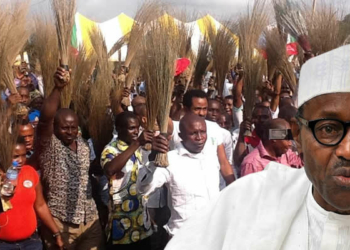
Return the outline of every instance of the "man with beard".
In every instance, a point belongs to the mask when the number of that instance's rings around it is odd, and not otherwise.
[[[271,162],[264,171],[250,175],[235,183],[226,189],[217,200],[213,201],[206,209],[198,213],[182,228],[168,245],[167,250],[179,249],[186,250],[199,249],[203,250],[216,249],[248,249],[252,250],[269,249],[293,250],[298,249],[325,249],[329,250],[344,249],[350,249],[350,114],[347,109],[350,104],[350,44],[308,60],[302,67],[299,85],[298,104],[300,105],[296,122],[292,126],[293,135],[298,147],[299,152],[303,154],[305,167],[301,169],[295,169]],[[327,72],[326,78],[323,72]]]

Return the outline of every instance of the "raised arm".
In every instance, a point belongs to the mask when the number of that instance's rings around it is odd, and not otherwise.
[[[235,90],[233,94],[234,94],[234,107],[238,108],[242,107],[243,103],[242,99],[243,83],[244,83],[243,76],[243,72],[240,72],[239,74],[238,81],[236,85]]]
[[[167,140],[164,136],[160,135],[154,139],[152,145],[152,153],[149,157],[150,162],[142,167],[139,171],[139,175],[137,179],[137,188],[138,192],[144,195],[149,195],[155,191],[156,189],[161,187],[169,181],[170,175],[170,171],[166,168],[156,167],[153,163],[155,156],[154,152],[167,153],[169,148],[169,144]]]
[[[246,142],[245,144],[244,138],[244,134],[246,130],[250,131],[251,129],[251,122],[247,120],[246,120],[242,122],[240,126],[240,130],[238,140],[235,148],[233,158],[234,156],[234,162],[235,166],[239,169],[242,162],[247,153]]]
[[[38,125],[37,134],[38,139],[42,141],[51,138],[53,131],[53,123],[55,115],[59,107],[60,103],[61,93],[64,88],[69,82],[69,78],[66,77],[66,74],[70,74],[63,68],[58,68],[54,76],[55,86],[51,93],[45,100],[42,107],[41,113],[40,120]]]
[[[222,144],[218,146],[217,151],[218,158],[220,166],[220,170],[223,177],[225,181],[227,186],[233,182],[234,182],[235,179],[233,171],[231,166],[228,160],[226,155],[224,146]]]
[[[274,82],[274,92],[272,98],[270,107],[271,109],[271,111],[276,112],[277,108],[279,105],[280,100],[280,96],[282,85],[282,76],[280,73],[276,75]]]

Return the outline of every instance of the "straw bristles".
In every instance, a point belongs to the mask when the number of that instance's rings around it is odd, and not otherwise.
[[[97,73],[94,82],[91,83],[89,105],[90,110],[89,117],[89,133],[92,138],[96,155],[101,155],[104,146],[108,144],[112,137],[113,126],[112,117],[106,112],[109,105],[109,101],[108,97],[112,88],[112,79],[111,74],[112,70],[108,61],[108,55],[105,42],[100,30],[94,27],[90,34],[90,39],[97,58],[97,63],[96,67]]]
[[[341,22],[338,21],[338,17],[340,10],[333,4],[327,4],[323,3],[314,13],[309,9],[307,21],[308,35],[309,40],[312,50],[315,55],[319,55],[327,52],[337,48],[343,45],[345,41],[348,34],[344,33],[341,27]]]
[[[139,43],[142,38],[145,34],[150,23],[154,18],[158,16],[160,8],[159,1],[155,0],[146,0],[143,4],[138,10],[135,16],[134,20],[135,20],[129,36],[128,50],[125,62],[125,67],[129,67],[140,46],[139,47]]]
[[[76,61],[76,65],[74,69],[74,77],[71,81],[73,88],[73,94],[74,92],[73,98],[74,108],[77,113],[88,113],[88,106],[86,105],[86,101],[88,94],[89,81],[96,64],[96,55],[92,52],[88,57],[86,50],[84,46],[80,46],[78,55]]]
[[[231,22],[225,22],[223,26],[221,26],[216,32],[212,26],[213,25],[208,25],[209,29],[208,28],[208,33],[210,41],[213,60],[213,66],[215,70],[216,74],[217,87],[218,93],[220,96],[222,95],[225,81],[227,72],[229,71],[230,63],[235,54],[236,48],[236,43],[232,33],[227,27],[233,26]]]
[[[118,51],[127,43],[128,43],[130,37],[130,33],[127,34],[119,39],[113,46],[109,52],[108,53],[108,57],[110,57],[116,53]]]
[[[163,22],[155,21],[150,25],[150,29],[142,44],[142,61],[144,62],[143,69],[146,82],[147,122],[148,129],[153,130],[155,122],[158,122],[161,134],[167,134],[168,122],[171,104],[171,100],[174,83],[173,79],[175,72],[175,63],[179,49],[179,45],[177,36],[176,27],[170,19],[168,22]],[[164,167],[168,166],[167,155],[157,154],[155,163],[160,166]]]
[[[16,88],[14,84],[13,77],[13,72],[12,65],[15,61],[16,57],[20,52],[24,46],[29,36],[28,30],[27,23],[26,19],[29,7],[29,1],[23,1],[15,0],[13,1],[9,1],[6,3],[2,3],[0,11],[0,70],[1,68],[0,77],[0,82],[2,86],[8,88],[11,93],[17,93]]]
[[[1,140],[0,145],[0,168],[5,174],[9,166],[11,166],[12,160],[13,149],[15,145],[18,135],[18,128],[16,120],[16,116],[14,112],[10,113],[7,113],[11,111],[10,110],[6,105],[0,105],[0,118],[2,122],[1,121],[0,128],[0,136]]]
[[[69,57],[71,40],[72,30],[74,25],[74,21],[76,10],[76,0],[51,0],[51,4],[54,15],[57,35],[58,40],[58,44],[61,62],[61,65],[68,66],[69,62]]]
[[[45,16],[37,14],[34,18],[35,30],[34,34],[32,36],[31,43],[34,48],[35,54],[40,64],[41,73],[43,80],[45,98],[49,95],[54,87],[54,81],[53,74],[56,70],[59,65],[58,59],[59,57],[58,46],[58,42],[55,27],[54,21],[49,16]]]
[[[294,1],[286,0],[273,0],[274,7],[275,11],[276,21],[280,26],[285,28],[286,32],[297,38],[301,36],[307,36],[308,34],[305,18],[303,14],[302,10],[299,4]]]
[[[266,41],[265,49],[267,56],[267,60],[269,71],[268,79],[272,82],[273,74],[276,70],[280,71],[287,82],[292,91],[294,92],[296,88],[296,84],[297,84],[295,75],[292,64],[288,60],[286,49],[286,43],[280,33],[277,29],[272,29],[272,30],[264,32]]]
[[[267,25],[268,17],[265,11],[266,9],[266,0],[256,0],[251,13],[248,10],[248,14],[240,19],[238,24],[239,44],[239,55],[244,71],[244,96],[245,100],[244,107],[244,117],[252,119],[252,113],[255,103],[255,93],[257,86],[261,83],[264,69],[264,60],[260,54],[261,53],[254,54],[254,53],[258,47],[258,41],[263,31]]]
[[[207,39],[202,39],[200,42],[198,50],[196,64],[195,63],[194,82],[194,88],[199,89],[201,89],[203,76],[210,62],[208,56],[209,58],[209,44],[207,41]]]

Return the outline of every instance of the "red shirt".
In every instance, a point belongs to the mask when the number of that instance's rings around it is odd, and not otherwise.
[[[11,203],[13,208],[7,211],[0,214],[0,239],[7,241],[14,241],[23,240],[28,238],[35,232],[37,225],[37,221],[35,212],[34,207],[34,203],[36,199],[36,193],[35,189],[39,181],[39,177],[37,173],[32,166],[23,166],[19,173],[17,185],[14,196],[11,200]]]

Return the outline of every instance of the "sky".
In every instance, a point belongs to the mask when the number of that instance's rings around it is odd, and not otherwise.
[[[203,16],[209,13],[217,19],[235,16],[247,10],[247,3],[252,0],[162,0],[169,3],[176,9],[186,10],[190,13],[196,12],[199,16]],[[77,0],[77,10],[86,17],[97,22],[103,22],[115,17],[121,13],[124,13],[133,18],[137,10],[144,0]],[[350,0],[315,0],[319,2],[331,2],[340,6],[344,6],[346,7],[341,9],[350,9]],[[32,7],[36,10],[40,10],[48,4],[50,0],[32,0]],[[313,0],[303,0],[312,3]]]
[[[134,16],[138,7],[144,1],[140,0],[77,0],[78,4],[78,11],[91,19],[100,22],[105,21],[118,15],[122,12],[132,17]],[[195,11],[199,14],[205,14],[209,13],[215,16],[224,16],[228,14],[235,13],[240,9],[245,8],[246,4],[249,0],[175,0],[165,0],[170,3],[175,7],[188,10],[191,12]]]

